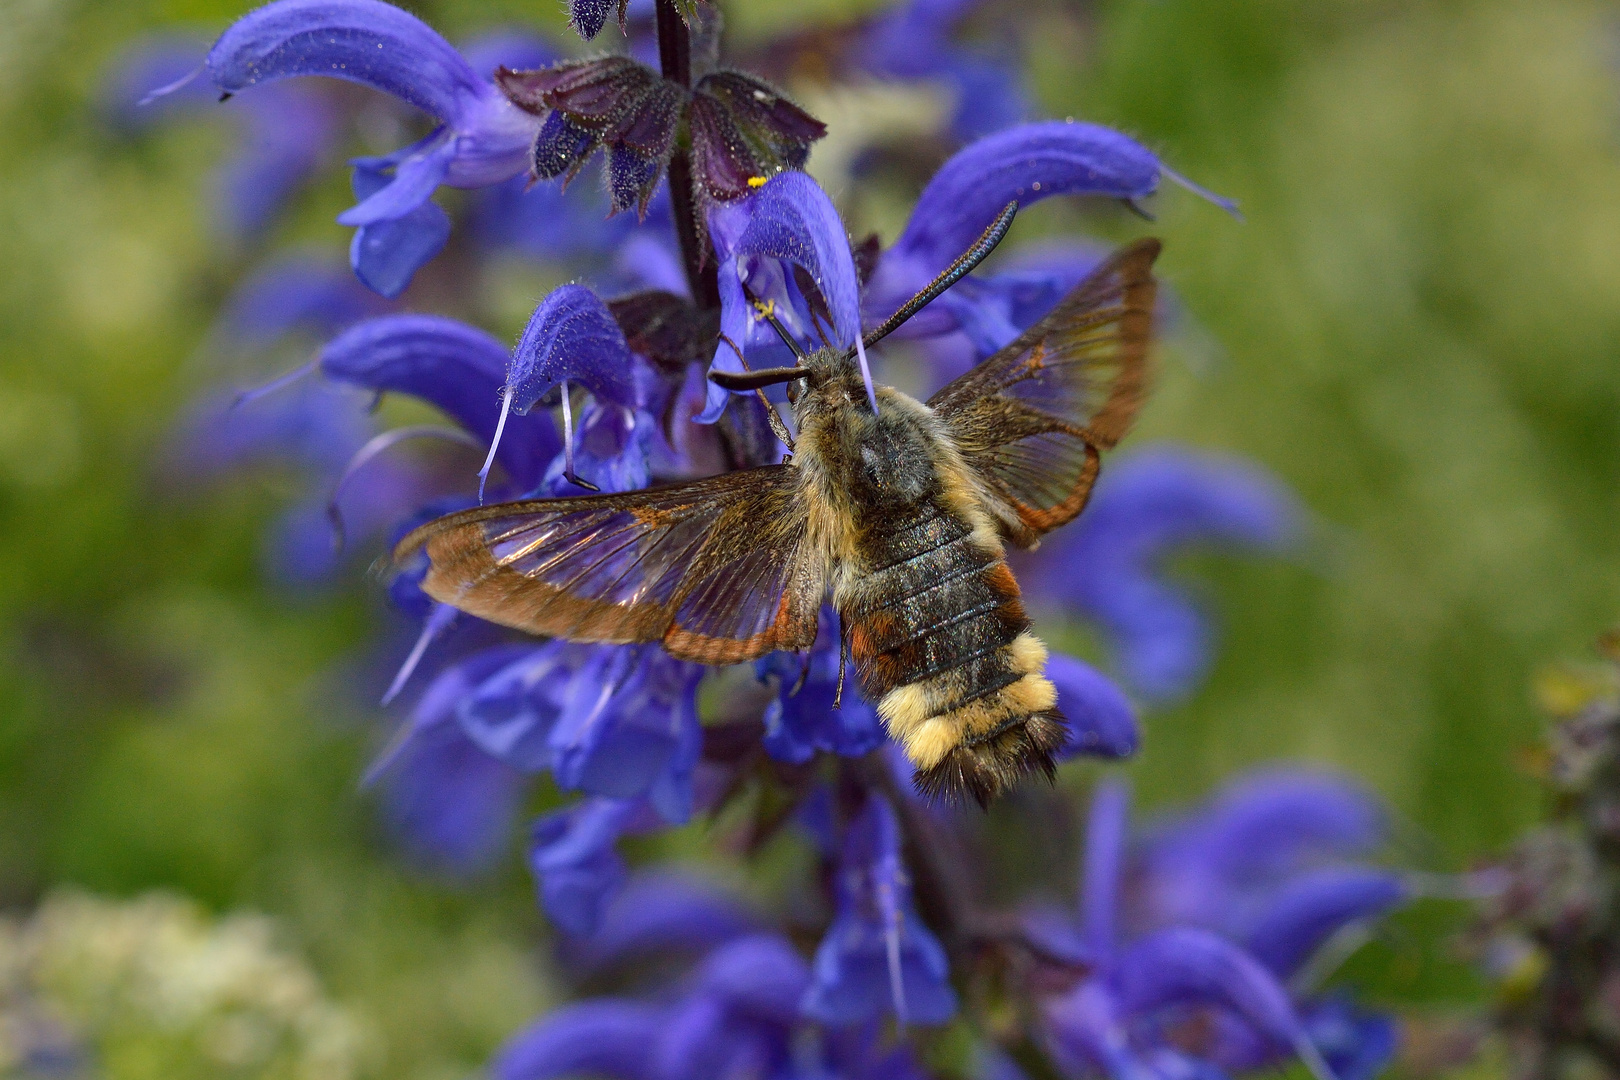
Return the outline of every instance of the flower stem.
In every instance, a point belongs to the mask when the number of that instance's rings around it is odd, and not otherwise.
[[[685,147],[677,147],[668,166],[669,190],[675,229],[692,298],[700,308],[716,309],[720,306],[715,265],[707,259],[700,243],[689,152]],[[661,70],[664,77],[686,88],[691,85],[691,48],[689,31],[673,0],[656,0],[656,22]]]

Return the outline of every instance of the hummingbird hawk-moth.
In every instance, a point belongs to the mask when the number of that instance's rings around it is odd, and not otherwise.
[[[1144,396],[1156,287],[1151,269],[1161,245],[1147,238],[1114,254],[1028,331],[923,402],[883,385],[869,398],[854,348],[823,347],[806,355],[779,326],[798,359],[795,367],[710,375],[726,389],[745,390],[786,382],[797,431],[785,462],[627,493],[531,500],[479,507],[443,517],[408,534],[394,552],[399,563],[424,548],[431,563],[422,587],[431,597],[482,618],[539,635],[602,643],[658,642],[679,659],[723,666],[814,645],[822,601],[828,593],[841,624],[840,656],[851,655],[865,692],[915,767],[916,786],[931,796],[971,795],[983,805],[1032,769],[1053,774],[1053,753],[1067,737],[1054,686],[1043,674],[1047,649],[1033,634],[1003,548],[1007,542],[1026,548],[1081,513],[1098,473],[1100,455],[1125,435]],[[972,249],[861,343],[869,348],[969,270],[1003,237],[1017,207],[1011,204]]]

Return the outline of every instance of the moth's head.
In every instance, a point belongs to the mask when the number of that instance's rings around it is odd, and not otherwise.
[[[799,365],[807,372],[804,377],[787,383],[788,400],[799,411],[808,408],[839,408],[865,404],[867,399],[860,371],[852,354],[842,349],[825,347],[808,354]]]
[[[800,356],[796,366],[760,369],[738,373],[711,371],[708,378],[727,390],[744,392],[784,383],[787,395],[796,412],[852,406],[867,407],[868,398],[860,369],[852,351],[833,347],[824,347]]]

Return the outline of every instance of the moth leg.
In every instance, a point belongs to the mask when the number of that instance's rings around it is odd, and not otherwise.
[[[837,685],[834,702],[832,708],[840,711],[845,680],[846,668],[845,629],[840,616],[839,633],[839,664]]]
[[[765,409],[766,416],[773,433],[788,450],[788,458],[784,458],[783,465],[792,457],[795,449],[794,440],[775,408],[765,395],[762,389],[755,389],[755,394]],[[734,353],[745,371],[750,370],[740,348],[728,335],[721,334],[720,338]]]
[[[754,391],[765,406],[768,423],[775,435],[788,450],[787,459],[791,459],[795,450],[794,440],[777,411],[761,390]]]

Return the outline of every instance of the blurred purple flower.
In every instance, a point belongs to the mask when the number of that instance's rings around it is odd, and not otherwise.
[[[498,183],[522,172],[538,122],[507,101],[487,76],[479,73],[445,40],[414,16],[380,0],[277,0],[240,19],[225,32],[209,52],[205,69],[213,84],[230,95],[290,77],[324,75],[366,85],[392,95],[432,116],[439,123],[425,138],[389,155],[354,160],[357,205],[339,216],[339,223],[360,227],[351,249],[351,262],[361,280],[385,295],[398,295],[416,270],[440,250],[450,229],[446,215],[429,201],[439,185],[474,188]]]
[[[655,1045],[665,1024],[666,1006],[607,998],[577,1002],[552,1012],[508,1041],[491,1065],[490,1073],[497,1080],[556,1080],[583,1075],[605,1076],[619,1080],[655,1080],[656,1075],[649,1048]]]
[[[1200,808],[1158,823],[1143,846],[1139,903],[1149,921],[1199,924],[1241,939],[1252,938],[1257,930],[1297,903],[1290,890],[1312,885],[1324,870],[1338,878],[1345,895],[1360,892],[1362,879],[1343,870],[1347,860],[1367,854],[1383,842],[1386,827],[1383,813],[1373,797],[1359,786],[1332,774],[1294,769],[1255,772],[1230,784]],[[1299,966],[1296,961],[1275,966],[1281,974],[1289,974]],[[1314,949],[1291,947],[1284,952],[1295,958]]]
[[[811,759],[819,749],[855,758],[875,750],[887,741],[887,733],[874,709],[860,696],[853,669],[849,669],[840,709],[833,708],[839,677],[839,645],[836,628],[837,620],[830,608],[823,608],[816,643],[807,654],[776,652],[756,662],[756,676],[762,681],[773,675],[777,680],[777,694],[765,709],[763,746],[775,759],[799,765]]]
[[[1031,107],[1022,87],[1019,67],[1010,47],[999,52],[961,45],[952,39],[953,30],[977,5],[980,0],[904,0],[875,19],[857,46],[857,62],[873,75],[895,79],[936,81],[948,85],[954,96],[951,133],[964,142],[998,131],[1029,118]]]
[[[390,306],[374,293],[360,286],[353,276],[324,258],[310,254],[295,253],[276,257],[249,273],[227,301],[218,324],[220,332],[237,348],[262,349],[290,332],[299,331],[323,339],[368,316],[380,315]]]
[[[1306,515],[1295,496],[1261,467],[1236,457],[1167,446],[1136,453],[1106,470],[1084,515],[1071,527],[1055,534],[1021,571],[1030,595],[1066,605],[1102,626],[1128,684],[1151,700],[1172,701],[1188,694],[1200,683],[1211,661],[1211,631],[1205,615],[1183,589],[1165,580],[1161,564],[1181,550],[1211,546],[1280,554],[1302,542]]]
[[[370,768],[369,779],[380,780],[384,815],[405,851],[431,867],[461,876],[488,869],[505,851],[520,804],[524,779],[522,773],[487,754],[468,740],[456,723],[457,709],[468,691],[509,659],[512,648],[487,650],[442,670],[422,694],[394,747]]]
[[[1049,655],[1046,674],[1058,691],[1058,708],[1068,721],[1069,738],[1055,756],[1060,760],[1081,756],[1121,759],[1133,755],[1139,747],[1140,735],[1134,708],[1124,694],[1113,682],[1089,665],[1065,654],[1054,652]]]
[[[829,1024],[848,1025],[876,1019],[891,1011],[901,1023],[942,1024],[956,1012],[956,995],[949,982],[945,950],[913,911],[909,879],[900,850],[901,836],[894,809],[882,795],[870,793],[864,806],[846,830],[837,881],[837,912],[815,956],[812,982],[801,1005],[806,1015]]]
[[[280,583],[302,588],[329,582],[344,560],[336,547],[328,505],[340,494],[343,513],[358,535],[383,526],[416,495],[412,478],[402,470],[378,468],[368,473],[367,484],[342,493],[336,491],[337,480],[373,432],[364,397],[346,389],[310,382],[300,382],[243,402],[238,394],[214,394],[194,404],[179,424],[167,456],[166,469],[179,480],[213,482],[227,473],[250,469],[292,469],[301,475],[313,492],[287,511],[274,526],[264,552],[267,572]]]
[[[699,955],[736,937],[759,930],[763,926],[760,916],[729,892],[703,878],[680,872],[646,872],[633,877],[602,912],[593,935],[565,938],[558,945],[569,971],[595,972],[625,964],[644,963],[655,953]]]
[[[620,835],[626,830],[638,810],[634,800],[592,797],[537,819],[531,834],[529,862],[539,887],[540,902],[548,915],[562,930],[577,937],[593,934],[607,906],[624,885],[629,871],[614,847]]]
[[[1339,997],[1295,1000],[1285,986],[1334,933],[1388,913],[1408,895],[1397,874],[1343,863],[1344,856],[1366,850],[1379,836],[1377,806],[1348,784],[1318,774],[1277,772],[1236,784],[1211,804],[1152,834],[1134,860],[1126,848],[1128,795],[1120,782],[1103,782],[1092,805],[1079,910],[1067,918],[1048,912],[1032,917],[1031,931],[1053,951],[1090,966],[1088,977],[1043,1005],[1047,1041],[1058,1064],[1075,1077],[1099,1071],[1121,1080],[1273,1069],[1286,1057],[1297,1055],[1319,1076],[1370,1078],[1386,1063],[1393,1049],[1391,1024],[1383,1018],[1364,1014]],[[1207,1036],[1196,1046],[1166,1038],[1168,1026],[1207,1013]]]
[[[549,768],[559,787],[587,791],[587,799],[541,818],[534,828],[530,856],[544,908],[562,928],[575,935],[590,935],[604,907],[624,882],[625,868],[613,846],[623,830],[684,822],[694,809],[693,773],[702,741],[694,697],[703,668],[669,658],[656,646],[591,646],[552,641],[541,645],[495,650],[502,662],[480,669],[481,678],[463,688],[454,713],[466,738],[492,758],[527,773]]]
[[[218,212],[223,228],[241,238],[261,232],[322,162],[334,145],[337,129],[336,115],[323,97],[304,87],[279,86],[255,96],[234,114],[242,126],[233,154],[221,167],[216,181]],[[102,88],[102,111],[114,125],[133,132],[163,120],[196,115],[215,104],[216,93],[195,79],[168,95],[148,100],[149,96],[194,74],[203,66],[207,43],[185,35],[165,35],[145,39],[125,49]]]
[[[640,646],[603,646],[594,648],[569,687],[565,704],[550,735],[553,774],[559,786],[619,798],[645,796],[666,822],[683,823],[693,810],[692,776],[702,739],[696,707],[696,687],[704,672],[703,666],[672,659],[656,645]]]
[[[608,218],[608,203],[598,188],[588,185],[531,184],[526,177],[519,176],[480,191],[473,206],[471,223],[476,239],[490,251],[513,251],[527,258],[550,263],[598,257],[611,250],[632,228],[632,220],[622,216]]]
[[[510,1040],[490,1066],[496,1080],[541,1080],[587,1074],[630,1080],[713,1080],[720,1077],[768,1077],[779,1080],[923,1080],[925,1075],[905,1046],[885,1047],[877,1024],[819,1027],[806,1019],[800,1008],[812,978],[808,966],[786,938],[747,922],[715,923],[712,890],[695,935],[691,919],[670,917],[665,913],[691,912],[692,883],[666,878],[632,882],[602,921],[600,936],[615,935],[615,921],[626,917],[631,896],[637,900],[635,945],[618,954],[626,962],[653,952],[690,952],[696,943],[702,955],[677,985],[648,1003],[620,998],[594,998],[553,1011]]]
[[[462,43],[460,50],[470,69],[489,78],[498,67],[519,68],[537,67],[556,62],[563,58],[564,53],[557,43],[540,36],[521,26],[494,28]]]
[[[449,318],[427,315],[390,315],[358,323],[327,344],[320,355],[321,372],[329,379],[378,392],[402,392],[437,407],[478,441],[493,444],[502,416],[501,399],[510,352],[488,333]],[[551,417],[545,412],[507,419],[495,456],[509,478],[513,495],[534,487],[561,448]]]

